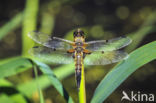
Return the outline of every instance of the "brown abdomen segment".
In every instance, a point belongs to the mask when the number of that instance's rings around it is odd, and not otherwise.
[[[80,67],[77,68],[76,66],[75,73],[77,85],[78,90],[80,88],[81,76],[81,67],[79,68]]]
[[[78,54],[77,53],[75,60],[76,60],[76,64],[75,67],[76,65],[75,74],[77,85],[78,90],[80,88],[81,76],[81,63],[82,61],[81,60],[82,56]]]

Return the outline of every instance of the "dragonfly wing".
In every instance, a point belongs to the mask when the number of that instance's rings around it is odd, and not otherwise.
[[[33,56],[37,57],[38,59],[43,61],[46,62],[51,63],[64,64],[68,64],[74,62],[74,59],[72,58],[72,54],[64,52],[64,51],[59,50],[45,47],[41,46],[37,46],[32,48],[29,50],[29,53]]]
[[[129,37],[119,37],[117,38],[111,39],[107,41],[108,40],[102,40],[94,41],[86,42],[88,46],[85,48],[92,51],[106,51],[104,52],[108,51],[112,51],[120,49],[130,44],[132,41]]]
[[[98,52],[94,52],[89,55],[86,55],[85,59],[84,60],[84,64],[89,65],[104,65],[108,64],[115,63],[124,59],[128,57],[128,54],[126,52],[120,51],[114,51],[106,52],[102,52],[96,51]]]
[[[67,50],[68,50],[72,48],[73,47],[69,44],[72,44],[74,42],[67,40],[56,37],[51,38],[48,34],[46,34],[39,32],[31,31],[33,32],[28,33],[28,36],[36,42],[50,48],[64,50],[62,49]]]

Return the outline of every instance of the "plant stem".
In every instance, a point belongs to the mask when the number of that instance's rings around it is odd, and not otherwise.
[[[27,56],[28,54],[28,50],[33,47],[34,43],[33,40],[32,40],[26,35],[30,32],[36,30],[37,20],[38,9],[39,7],[38,8],[39,4],[39,0],[26,0],[26,6],[24,12],[24,18],[22,26],[22,54],[23,56]]]
[[[86,96],[85,83],[85,77],[84,68],[84,64],[82,63],[81,77],[80,87],[78,93],[79,99],[79,103],[86,103]]]
[[[40,103],[44,103],[44,99],[43,94],[41,88],[39,84],[38,76],[38,72],[36,64],[33,64],[34,71],[36,80],[37,87],[40,99]]]

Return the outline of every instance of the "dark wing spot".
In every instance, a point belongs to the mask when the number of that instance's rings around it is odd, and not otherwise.
[[[56,48],[53,48],[53,51],[56,51]]]
[[[51,37],[51,39],[56,39],[56,37]]]

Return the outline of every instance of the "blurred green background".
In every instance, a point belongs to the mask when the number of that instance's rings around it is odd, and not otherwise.
[[[11,58],[15,58],[20,56],[27,57],[29,56],[28,51],[32,46],[33,48],[34,43],[31,39],[27,37],[27,33],[34,30],[40,31],[46,33],[50,35],[59,37],[64,38],[69,40],[73,40],[72,33],[76,28],[82,28],[86,34],[86,41],[92,40],[105,39],[109,39],[124,35],[131,37],[133,41],[125,50],[129,53],[139,47],[155,40],[156,40],[156,1],[154,0],[99,0],[22,0],[7,0],[3,1],[0,1],[0,64],[7,61]],[[155,82],[156,74],[156,61],[152,61],[139,69],[134,73],[123,83],[106,99],[105,103],[119,103],[122,96],[122,91],[140,91],[146,93],[152,93],[156,94],[156,80]],[[22,87],[27,84],[31,86],[30,84],[33,83],[34,77],[34,73],[32,69],[30,69],[25,71],[6,78],[4,78],[10,82],[9,86],[3,85],[4,83],[2,79],[0,82],[0,103],[4,103],[2,101],[5,93],[11,95],[15,94],[19,94],[18,88]],[[111,69],[115,64],[110,65],[102,66],[85,66],[87,101],[88,103],[93,95],[93,92],[98,84],[101,80]],[[70,95],[77,102],[77,90],[75,82],[75,76],[73,71],[70,75],[63,75],[63,73],[67,71],[62,69],[67,65],[56,65],[49,64],[56,74],[58,72],[56,68],[61,68],[62,73],[57,77],[59,78]],[[45,103],[65,103],[65,101],[61,95],[57,92],[55,88],[50,85],[43,82],[43,94],[45,99]],[[34,103],[39,103],[39,97],[37,91],[31,93],[31,95],[26,97],[27,102]],[[17,68],[22,69],[23,67]]]

